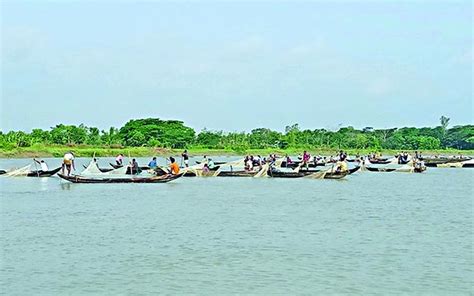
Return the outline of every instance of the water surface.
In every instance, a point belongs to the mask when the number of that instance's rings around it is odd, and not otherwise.
[[[424,174],[358,172],[345,180],[220,178],[185,178],[166,184],[71,184],[56,178],[0,178],[1,208],[1,291],[8,295],[24,295],[188,293],[207,294],[239,293],[274,294],[408,294],[465,295],[473,293],[473,204],[472,185],[474,169],[430,169]],[[19,167],[26,165],[28,160],[0,160],[0,168]],[[60,160],[49,160],[50,167],[54,167]],[[79,158],[78,166],[87,161]],[[100,161],[106,167],[108,158]],[[147,159],[139,159],[142,165]]]

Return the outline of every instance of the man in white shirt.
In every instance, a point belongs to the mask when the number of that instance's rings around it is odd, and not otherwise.
[[[40,170],[44,172],[48,171],[49,169],[47,165],[44,160],[39,160],[41,161],[34,159],[33,159],[36,163],[40,164],[41,168]]]
[[[63,160],[62,172],[64,175],[64,169],[66,168],[68,172],[68,176],[69,176],[71,172],[71,167],[74,171],[75,169],[74,158],[74,154],[71,152],[69,152],[65,154]]]

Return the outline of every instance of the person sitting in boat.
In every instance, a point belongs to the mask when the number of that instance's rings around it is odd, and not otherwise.
[[[290,166],[289,165],[293,164],[293,162],[289,155],[287,153],[286,158],[286,167]]]
[[[49,170],[49,169],[45,161],[43,160],[39,160],[41,161],[34,159],[33,158],[34,162],[35,162],[39,164],[41,168],[40,167],[40,171],[45,172]]]
[[[209,157],[208,162],[207,164],[209,169],[213,169],[215,166],[215,165],[214,161],[210,158]]]
[[[66,169],[67,171],[67,175],[70,176],[71,170],[71,169],[75,170],[74,156],[73,152],[69,152],[65,154],[63,158],[62,170],[62,174],[64,174],[64,170]]]
[[[348,171],[348,167],[346,162],[344,161],[338,161],[336,164],[336,172],[344,172]]]
[[[170,170],[171,174],[175,175],[179,174],[180,170],[179,165],[176,163],[175,158],[171,157],[169,158],[171,163],[170,166]]]
[[[122,166],[123,164],[124,155],[123,154],[119,154],[116,158],[115,160],[117,165]]]
[[[158,165],[157,162],[157,158],[155,157],[154,156],[150,162],[149,162],[148,166],[152,169],[156,169]]]
[[[204,164],[202,171],[204,173],[209,173],[210,171],[209,166],[206,162],[206,164]]]

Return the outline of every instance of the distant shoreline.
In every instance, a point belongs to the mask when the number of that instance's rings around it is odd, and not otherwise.
[[[73,151],[77,157],[93,157],[94,155],[98,157],[114,157],[122,152],[125,156],[141,157],[164,156],[180,156],[184,149],[174,149],[141,147],[126,147],[122,148],[110,147],[76,146],[32,146],[30,147],[8,149],[0,149],[0,158],[18,158],[51,157],[61,157],[69,151]],[[224,156],[239,156],[248,154],[265,156],[271,153],[282,155],[288,154],[293,156],[301,154],[305,149],[312,154],[319,154],[327,156],[336,155],[339,149],[294,148],[288,149],[280,149],[276,148],[239,150],[196,148],[187,149],[190,156],[201,156],[205,155]],[[452,156],[465,155],[474,156],[474,150],[463,150],[447,149],[445,150],[422,150],[423,156],[437,155]],[[372,149],[342,149],[352,156],[357,154],[362,155],[366,155],[372,152],[379,152],[384,155],[395,155],[400,150],[392,150],[384,149],[375,151]],[[413,154],[414,150],[405,150]]]

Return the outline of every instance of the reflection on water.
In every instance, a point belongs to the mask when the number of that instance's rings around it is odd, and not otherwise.
[[[61,182],[60,185],[61,189],[64,190],[71,190],[71,188],[72,184],[70,182],[64,183],[66,182]]]
[[[72,184],[56,178],[0,178],[1,243],[2,251],[0,268],[2,291],[7,295],[157,294],[170,294],[351,294],[376,295],[392,294],[466,295],[472,292],[473,277],[472,180],[474,169],[429,169],[426,174],[359,172],[343,181],[329,180],[228,178],[183,178],[169,184]],[[22,166],[22,161],[0,160],[1,167]]]

